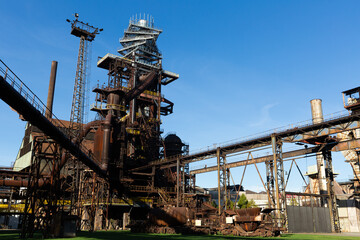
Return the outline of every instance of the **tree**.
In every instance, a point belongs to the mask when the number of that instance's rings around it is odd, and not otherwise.
[[[238,202],[237,203],[238,208],[242,209],[246,208],[250,208],[257,207],[254,201],[255,200],[252,200],[248,201],[248,200],[245,195],[246,194],[242,194],[240,197]]]
[[[235,206],[234,202],[229,199],[227,199],[226,202],[226,208],[229,209],[234,209],[234,204]]]
[[[219,207],[218,206],[214,200],[212,202],[211,200],[211,205],[215,208]]]
[[[248,203],[247,208],[253,208],[258,207],[253,199],[251,199]]]
[[[291,197],[290,204],[288,205],[293,206],[299,206],[299,205],[296,199],[293,197],[292,199]]]

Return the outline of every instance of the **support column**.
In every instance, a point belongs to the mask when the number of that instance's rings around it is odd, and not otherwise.
[[[154,190],[155,182],[155,166],[153,166],[152,169],[151,180],[151,184],[152,190]]]
[[[128,228],[126,227],[130,222],[130,213],[124,212],[123,215],[123,220],[122,225],[123,229],[121,230],[124,230]]]
[[[182,165],[182,178],[181,176],[182,180],[181,193],[181,198],[182,206],[185,206],[185,195],[187,182],[185,178],[186,178],[185,173],[186,169],[185,171],[185,165]]]
[[[272,141],[272,145],[274,165],[275,166],[274,173],[276,192],[275,198],[276,212],[277,223],[278,227],[286,227],[287,223],[286,205],[286,201],[284,185],[284,172],[282,154],[282,142],[280,138],[277,138],[275,134],[274,133],[271,137]]]
[[[328,191],[328,202],[330,214],[330,216],[332,224],[332,231],[335,232],[340,232],[340,228],[339,217],[338,213],[336,197],[334,189],[334,177],[333,173],[332,160],[331,151],[326,150],[322,152],[325,163],[326,182]]]
[[[137,82],[137,76],[138,74],[137,69],[137,65],[135,59],[136,59],[135,52],[133,52],[132,57],[134,62],[133,65],[132,76],[129,80],[129,87],[133,89],[135,89]],[[129,113],[130,123],[133,124],[135,123],[136,117],[136,98],[135,98],[131,100],[129,104]],[[135,148],[134,143],[135,140],[133,135],[131,138],[132,140],[128,142],[129,146],[128,153],[129,156],[133,156],[135,152]]]
[[[221,215],[221,188],[220,171],[220,149],[218,146],[216,153],[217,158],[218,176],[218,215]]]
[[[223,193],[224,209],[227,210],[227,206],[228,194],[227,188],[229,181],[229,176],[228,171],[226,168],[226,156],[225,154],[221,154],[221,183],[223,189]]]
[[[275,206],[275,194],[274,175],[273,177],[274,170],[273,172],[274,161],[272,160],[265,162],[266,166],[266,172],[267,190],[269,194],[269,204],[268,202],[269,208],[274,208]]]
[[[176,181],[177,181],[176,185],[177,201],[177,207],[179,207],[180,197],[180,192],[179,179],[180,181],[179,171],[180,165],[179,158],[177,158],[176,174]]]
[[[226,169],[226,156],[223,152],[222,154],[220,149],[218,146],[217,150],[217,154],[218,174],[218,200],[219,216],[221,213],[221,199],[223,198],[224,209],[226,210],[226,203],[228,199],[227,188],[227,184],[229,181],[228,177],[229,177],[228,171]]]

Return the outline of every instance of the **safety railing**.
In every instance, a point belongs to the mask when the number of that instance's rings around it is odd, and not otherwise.
[[[146,89],[143,93],[148,95],[155,96],[160,96],[160,94],[156,92],[147,90]]]
[[[96,103],[91,104],[91,108],[94,109],[98,109],[102,110],[111,109],[120,111],[124,111],[124,112],[126,111],[126,107],[122,105],[118,104],[112,104],[100,103],[96,102]]]
[[[242,143],[253,140],[271,136],[273,133],[277,134],[288,131],[293,129],[307,127],[313,125],[312,119],[307,120],[293,124],[291,124],[259,133],[247,136],[212,145],[213,146],[207,146],[203,148],[198,149],[189,151],[189,153],[185,155],[180,154],[162,159],[152,162],[153,163],[158,163],[165,162],[178,159],[176,158],[181,158],[188,155],[195,155],[211,151],[215,151],[218,147],[222,148]],[[330,114],[324,116],[324,121],[328,121],[338,119],[349,116],[349,113],[346,109],[341,111]]]
[[[208,151],[215,150],[219,147],[222,148],[237,144],[241,144],[241,143],[261,138],[270,136],[273,134],[277,134],[298,128],[302,128],[307,127],[313,125],[313,123],[312,119],[311,119],[293,124],[290,124],[282,127],[276,128],[259,133],[235,139],[205,147],[198,149],[189,151],[189,155],[193,155]],[[341,111],[330,114],[324,116],[324,121],[328,121],[342,118],[348,116],[349,116],[349,112],[346,110],[342,110],[344,111]]]
[[[94,27],[89,25],[86,23],[76,20],[75,20],[72,25],[73,28],[77,28],[87,32],[90,34],[96,34],[97,30],[98,29]]]
[[[164,187],[160,188],[148,186],[131,185],[130,187],[129,185],[129,189],[133,191],[144,191],[148,192],[157,191],[157,192],[159,191],[172,192],[176,192],[176,189],[173,187]]]
[[[7,65],[0,59],[0,73],[6,82],[10,84],[21,96],[25,98],[27,102],[31,104],[39,113],[45,117],[46,110],[47,111],[51,112],[41,100],[37,97],[35,93],[30,90],[26,85]],[[64,125],[62,121],[57,118],[55,114],[51,113],[52,117],[51,120],[52,124],[61,129],[66,129],[66,131],[61,131],[69,138],[69,142],[77,137],[74,132],[69,130],[69,128]],[[81,151],[87,155],[92,159],[94,159],[94,155],[83,145],[81,144],[77,147],[79,147]]]

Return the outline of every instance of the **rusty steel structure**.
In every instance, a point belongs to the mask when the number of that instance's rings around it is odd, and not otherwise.
[[[27,186],[27,196],[25,204],[23,223],[24,226],[22,230],[21,237],[24,238],[33,237],[33,233],[37,230],[41,230],[45,238],[58,235],[61,226],[59,216],[58,214],[62,211],[63,203],[57,204],[63,199],[59,199],[64,195],[60,193],[61,191],[60,172],[55,171],[60,161],[60,146],[54,141],[44,136],[39,136],[34,139],[34,148]]]
[[[135,232],[143,231],[161,233],[218,233],[245,236],[273,236],[292,228],[295,221],[293,208],[289,208],[288,196],[301,202],[305,207],[316,205],[329,214],[330,224],[328,228],[335,232],[340,230],[331,153],[335,151],[358,153],[360,146],[360,138],[354,132],[360,128],[359,95],[360,87],[343,92],[345,108],[350,112],[331,118],[323,118],[321,108],[321,101],[313,101],[313,120],[303,125],[271,131],[251,138],[209,148],[203,151],[189,153],[189,146],[172,132],[162,137],[162,117],[173,113],[174,104],[162,94],[163,87],[178,79],[179,75],[163,69],[163,58],[156,42],[162,31],[155,26],[153,17],[143,15],[131,18],[120,42],[119,55],[109,53],[98,59],[97,67],[106,71],[107,84],[96,86],[92,91],[97,95],[90,109],[97,113],[96,120],[85,124],[83,120],[87,57],[86,45],[102,30],[79,21],[77,16],[71,23],[73,35],[80,37],[80,44],[70,121],[59,120],[52,111],[57,67],[57,62],[52,63],[47,104],[45,105],[1,60],[0,71],[0,98],[19,114],[20,118],[28,122],[17,160],[30,162],[19,170],[0,169],[0,184],[6,191],[0,195],[9,200],[8,209],[3,213],[11,214],[11,209],[22,215],[22,238],[32,237],[34,231],[41,230],[44,237],[61,236],[74,236],[75,229],[94,231],[104,229],[130,228]],[[246,168],[254,164],[268,199],[268,208],[237,209],[228,204],[231,199],[229,187],[235,184],[230,168],[245,166],[237,192],[237,196],[242,186]],[[293,193],[286,190],[291,170],[296,167],[306,185],[308,185],[297,163],[300,158],[317,155],[319,188],[318,192]],[[210,195],[198,192],[195,185],[196,175],[217,170],[217,207],[212,206]],[[190,170],[189,164],[216,158],[216,165]],[[359,154],[349,160],[354,170],[354,176],[359,179]],[[307,147],[288,151],[284,144],[299,144]],[[262,177],[257,164],[265,164],[266,180]],[[284,161],[292,161],[286,179]],[[261,152],[260,156],[253,157],[254,152]],[[230,160],[245,155],[236,161]]]
[[[269,197],[269,207],[275,207],[275,214],[274,218],[277,222],[277,227],[286,227],[288,223],[285,204],[286,184],[284,174],[283,162],[290,160],[294,162],[297,167],[296,159],[319,153],[326,157],[325,161],[326,165],[326,181],[330,191],[327,191],[327,205],[331,212],[332,226],[332,230],[336,232],[340,231],[339,225],[338,214],[336,208],[333,184],[334,180],[331,159],[331,151],[339,151],[356,150],[360,147],[358,139],[344,141],[336,138],[336,134],[343,132],[353,131],[360,127],[360,116],[358,112],[353,111],[348,114],[342,115],[316,123],[311,123],[301,126],[281,130],[251,139],[220,146],[209,150],[197,152],[186,156],[175,156],[154,161],[147,165],[132,170],[139,171],[156,166],[161,165],[162,168],[174,166],[179,161],[183,164],[206,160],[211,158],[230,157],[238,155],[240,153],[248,153],[255,152],[270,146],[273,150],[273,154],[255,158],[251,157],[240,161],[228,163],[221,167],[221,162],[216,165],[190,171],[190,175],[194,175],[212,171],[218,171],[219,193],[221,190],[223,180],[221,176],[224,168],[229,169],[233,167],[245,166],[253,164],[257,168],[256,163],[266,163],[267,169],[266,185],[258,171],[260,179]],[[287,152],[283,152],[281,148],[282,143],[305,143],[312,146],[302,149]],[[356,160],[358,165],[359,159]]]
[[[120,43],[125,47],[119,51],[124,57],[108,54],[98,62],[98,67],[108,69],[108,85],[95,88],[97,95],[91,110],[98,112],[98,120],[85,125],[80,122],[76,123],[73,119],[68,123],[58,119],[52,112],[52,101],[56,73],[52,69],[49,91],[48,107],[46,107],[7,66],[3,63],[2,90],[7,93],[0,97],[20,114],[23,119],[28,121],[30,126],[37,127],[39,133],[63,146],[55,152],[59,157],[48,165],[53,167],[50,176],[61,176],[61,183],[56,186],[65,186],[54,199],[65,198],[62,202],[66,204],[66,208],[55,210],[66,216],[77,215],[80,219],[79,228],[92,230],[105,228],[108,223],[98,224],[99,212],[109,213],[107,206],[111,203],[112,208],[117,207],[116,202],[126,201],[125,208],[129,208],[129,202],[137,198],[136,204],[140,204],[144,201],[148,204],[168,204],[179,199],[181,182],[188,183],[188,166],[180,166],[176,169],[154,169],[145,173],[128,171],[134,167],[141,166],[162,156],[182,153],[187,151],[187,145],[181,142],[172,142],[171,136],[165,140],[161,138],[160,117],[173,113],[173,103],[165,98],[161,93],[161,86],[166,85],[177,79],[178,75],[162,69],[162,57],[156,45],[156,40],[161,31],[155,28],[153,21],[139,18],[131,20],[124,36]],[[29,171],[28,183],[23,185],[28,187],[22,237],[31,237],[34,229],[42,229],[44,233],[50,231],[47,222],[54,222],[55,213],[45,214],[46,220],[33,221],[44,208],[34,196],[42,196],[40,202],[48,202],[41,193],[46,184],[39,176],[47,176],[47,174],[30,170],[39,165],[36,161],[32,161],[28,168],[22,171]],[[72,33],[86,40],[87,32],[77,26],[79,22],[76,18],[72,23]],[[35,139],[28,149],[24,149],[24,153],[31,153],[35,156],[46,156],[36,146]],[[91,149],[84,147],[82,141],[92,131],[93,135]],[[76,97],[81,97],[81,82],[76,80],[75,89],[80,89]],[[80,80],[84,69],[82,67],[76,77]],[[17,184],[11,181],[4,180],[4,185]],[[27,131],[31,136],[35,133],[29,127]],[[82,107],[76,101],[71,107]],[[97,32],[96,28],[92,34],[92,40]],[[82,167],[77,161],[86,166]],[[80,45],[80,51],[84,50]]]

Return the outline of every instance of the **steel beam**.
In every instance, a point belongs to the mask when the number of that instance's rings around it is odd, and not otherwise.
[[[98,163],[93,160],[85,153],[64,134],[59,128],[54,125],[34,107],[21,95],[0,75],[0,98],[11,107],[24,117],[25,120],[29,121],[32,125],[36,126],[43,132],[50,137],[57,141],[63,147],[82,162],[101,176],[106,178],[107,176],[105,172],[101,168]]]
[[[281,138],[283,142],[310,142],[319,143],[317,139],[326,137],[330,135],[359,128],[360,128],[360,112],[350,115],[344,115],[320,123],[310,124],[298,127],[291,128],[272,134],[275,134],[277,138]],[[132,169],[137,171],[149,168],[152,166],[162,166],[168,164],[175,163],[177,158],[180,158],[183,163],[189,163],[208,159],[216,157],[216,148],[215,148],[185,156],[176,156],[168,158],[156,160],[151,162],[147,165]],[[226,154],[239,152],[272,144],[271,143],[271,134],[248,140],[240,141],[232,144],[221,146],[221,151]]]
[[[327,150],[322,151],[325,164],[326,179],[328,198],[328,203],[332,225],[332,231],[335,232],[340,232],[340,226],[339,217],[335,192],[334,187],[334,177],[332,163],[332,159],[331,152]]]
[[[220,153],[220,148],[217,148],[216,152],[217,162],[218,179],[218,214],[220,217],[221,213],[221,175],[220,156],[221,158]]]
[[[180,168],[180,164],[179,160],[177,160],[176,173],[176,189],[177,197],[176,195],[177,199],[177,207],[179,207],[180,197],[180,188],[179,184],[180,178],[179,174]]]
[[[335,151],[354,150],[360,148],[360,138],[355,140],[351,140],[337,143],[336,142],[326,144],[331,147],[330,151]],[[283,160],[290,158],[304,155],[308,154],[312,154],[321,152],[325,144],[313,147],[297,150],[287,152],[283,152]],[[226,164],[224,168],[231,168],[243,166],[252,164],[256,163],[260,163],[270,161],[273,157],[273,155],[269,155],[250,159],[242,160]],[[217,166],[212,166],[203,168],[190,171],[190,174],[199,174],[218,170],[217,169]],[[163,168],[169,167],[165,165],[161,167]],[[171,166],[173,165],[168,165]]]

